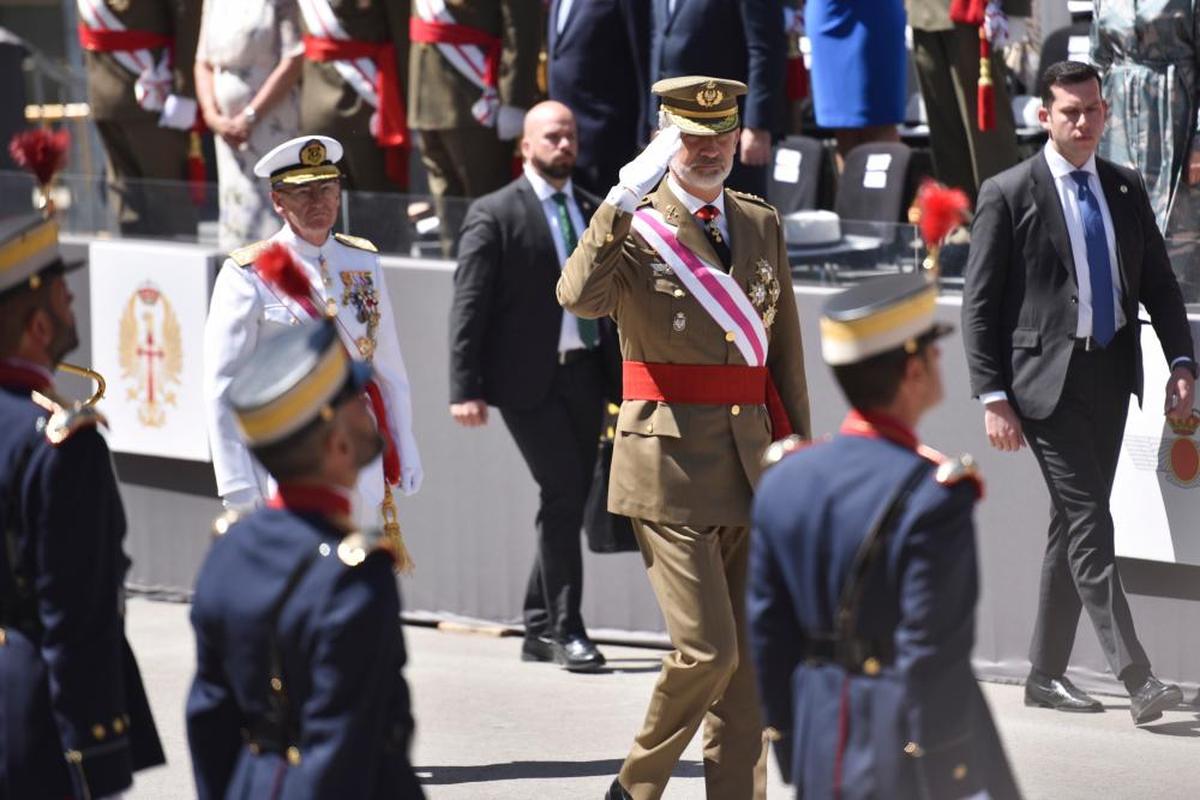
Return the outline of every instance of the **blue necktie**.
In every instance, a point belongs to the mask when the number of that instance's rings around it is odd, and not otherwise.
[[[1081,217],[1085,234],[1086,254],[1090,277],[1092,316],[1092,337],[1102,346],[1108,346],[1115,333],[1115,316],[1113,304],[1113,287],[1108,245],[1099,201],[1089,187],[1088,172],[1077,170],[1070,174],[1077,184]]]

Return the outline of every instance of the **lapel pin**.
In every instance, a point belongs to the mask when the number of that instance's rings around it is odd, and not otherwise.
[[[1119,189],[1122,194],[1126,194],[1128,193],[1128,189],[1127,185],[1121,184],[1123,185],[1120,185]]]

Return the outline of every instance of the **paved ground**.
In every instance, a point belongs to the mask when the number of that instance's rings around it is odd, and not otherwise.
[[[644,710],[662,653],[645,649],[605,646],[612,673],[574,676],[548,665],[519,663],[519,639],[448,633],[410,625],[406,630],[412,660],[407,674],[415,696],[419,733],[414,759],[431,800],[600,800],[617,769]],[[1074,716],[1024,708],[1019,687],[988,684],[984,686],[1026,796],[1046,800],[1186,799],[1200,797],[1200,759],[1194,738],[1200,737],[1200,714],[1194,706],[1168,712],[1160,722],[1136,730],[1130,722],[1126,699],[1106,698],[1107,714]],[[170,800],[194,797],[181,717],[194,654],[187,619],[188,606],[137,599],[130,601],[128,623],[171,765],[141,774],[127,800]],[[699,747],[692,743],[665,794],[667,800],[703,799]],[[773,773],[768,794],[779,800],[792,796]]]

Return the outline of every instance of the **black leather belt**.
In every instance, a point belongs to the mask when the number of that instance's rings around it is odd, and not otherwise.
[[[889,640],[854,639],[842,640],[831,638],[807,639],[804,644],[804,657],[807,661],[816,662],[834,663],[853,673],[871,676],[877,675],[881,668],[892,664],[894,660],[894,644]]]
[[[1074,349],[1088,352],[1105,349],[1105,346],[1100,344],[1094,337],[1090,336],[1084,337],[1076,337],[1073,339]]]
[[[563,366],[575,364],[586,359],[594,354],[594,349],[582,348],[558,352],[558,364]]]

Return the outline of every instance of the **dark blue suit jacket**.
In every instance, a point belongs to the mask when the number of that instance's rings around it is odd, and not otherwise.
[[[423,796],[406,754],[413,727],[407,685],[401,674],[406,654],[399,613],[400,603],[391,561],[382,553],[373,553],[357,566],[346,566],[336,554],[343,532],[319,515],[266,508],[236,524],[214,544],[198,575],[191,616],[196,638],[197,671],[187,703],[187,730],[199,800],[250,797],[298,799],[359,798],[366,800],[416,800]],[[287,699],[298,734],[301,763],[290,766],[280,753],[250,751],[241,732],[263,718],[268,706],[272,628],[277,638]],[[287,598],[273,627],[270,619],[293,574],[308,559],[313,559]]]
[[[0,647],[0,799],[102,797],[128,788],[135,770],[165,762],[136,662],[125,638],[122,588],[129,561],[123,550],[125,518],[106,442],[94,426],[82,428],[55,447],[42,431],[48,413],[33,402],[27,386],[0,387],[0,540],[0,600],[5,641]],[[17,595],[28,599],[17,612],[8,605]],[[29,593],[19,592],[14,578],[22,580]]]
[[[550,98],[564,103],[574,112],[578,128],[579,150],[575,174],[575,181],[587,191],[602,196],[616,183],[618,170],[638,153],[639,139],[647,132],[645,97],[648,85],[649,5],[645,0],[575,0],[571,3],[566,24],[561,34],[556,30],[561,0],[551,0],[548,23],[548,92]]]
[[[781,0],[675,0],[674,13],[668,13],[668,0],[653,0],[650,81],[685,75],[704,75],[747,82],[749,90],[743,101],[742,127],[765,129],[776,135],[783,133],[786,116],[785,81],[786,44]],[[652,128],[657,124],[657,98],[651,96],[648,122]]]
[[[934,467],[913,450],[884,439],[842,434],[789,456],[765,474],[754,502],[747,607],[750,636],[767,724],[784,733],[777,754],[804,797],[833,797],[836,764],[841,764],[842,798],[903,797],[960,798],[986,787],[994,799],[1017,796],[996,731],[970,666],[978,582],[972,514],[976,488],[968,481],[946,487],[934,479]],[[893,643],[895,658],[874,677],[851,672],[834,662],[806,660],[809,643],[834,633],[839,600],[861,543],[900,484],[918,467],[926,471],[893,530],[884,553],[865,574],[861,604],[853,628],[857,638]]]

